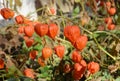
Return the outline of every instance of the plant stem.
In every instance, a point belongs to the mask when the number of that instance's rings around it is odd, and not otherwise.
[[[109,32],[105,31],[96,31],[93,33],[105,33],[109,35],[111,35],[117,39],[118,41],[119,39],[119,37],[112,33],[108,31]]]
[[[82,29],[88,33],[91,34],[97,45],[100,50],[101,50],[114,60],[116,60],[116,58],[114,57],[103,48],[98,42],[94,35],[95,34],[86,29],[82,27],[80,28]]]
[[[114,57],[109,53],[99,44],[97,40],[94,36],[93,34],[93,39],[94,39],[99,49],[100,49],[110,57],[114,60],[116,60],[116,58]]]
[[[66,20],[62,19],[63,23],[62,21],[63,25],[63,30],[65,27],[65,21]],[[63,18],[64,16],[60,10],[60,13]],[[65,41],[65,36],[63,38]]]
[[[90,34],[93,35],[93,33],[83,27],[82,27],[79,25],[80,28]]]
[[[70,42],[67,41],[63,39],[56,37],[56,39],[68,44],[72,46],[73,47]]]
[[[43,7],[36,10],[37,11],[32,12],[27,15],[28,17],[32,14],[42,10],[46,8],[47,7]]]
[[[79,2],[82,8],[83,13],[85,11],[84,4],[84,0],[81,0],[81,2]]]

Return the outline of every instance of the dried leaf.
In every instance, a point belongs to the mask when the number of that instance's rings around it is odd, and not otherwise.
[[[5,53],[10,54],[14,54],[18,51],[20,51],[20,47],[22,46],[22,37],[17,34],[17,31],[15,27],[8,27],[0,30],[6,32],[2,34],[0,34],[0,49],[4,51]]]
[[[120,63],[118,62],[117,62],[113,65],[109,65],[108,68],[110,71],[110,73],[114,73],[115,72],[119,69]]]

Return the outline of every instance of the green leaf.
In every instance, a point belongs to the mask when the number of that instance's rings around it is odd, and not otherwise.
[[[44,68],[45,71],[49,70],[49,68],[50,67],[46,66]]]
[[[7,76],[10,77],[15,75],[13,74],[17,74],[19,76],[23,76],[22,72],[17,68],[13,65],[12,67],[11,65],[8,69],[8,71]]]
[[[101,35],[99,34],[95,33],[93,34],[96,39],[97,37]]]
[[[18,78],[11,78],[9,79],[5,80],[7,81],[20,81],[20,79]]]
[[[49,74],[46,72],[42,74],[44,76],[42,77],[47,77]]]
[[[24,77],[20,77],[20,81],[35,81],[30,78],[23,76]]]
[[[114,18],[116,21],[118,19],[118,15],[115,15]]]
[[[38,35],[34,34],[36,35],[35,40],[36,41],[40,43],[41,43],[41,39]]]
[[[119,13],[116,23],[117,21],[117,24],[120,24],[120,15]]]
[[[39,75],[41,76],[38,77],[44,78],[49,76],[50,75],[46,72],[45,72]]]
[[[120,77],[119,77],[114,81],[120,81]]]
[[[40,67],[41,74],[42,73],[47,72],[49,69],[49,67],[47,66],[43,67]]]
[[[78,14],[80,10],[79,6],[78,6],[74,9],[73,14]]]
[[[43,48],[42,44],[38,44],[32,48],[35,50],[41,50]]]
[[[22,77],[16,77],[18,78],[14,77],[10,78],[4,81],[34,81],[30,78],[26,77],[22,76],[24,77],[20,76]]]

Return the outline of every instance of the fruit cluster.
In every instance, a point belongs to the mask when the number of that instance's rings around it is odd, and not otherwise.
[[[75,25],[71,26],[66,26],[64,29],[64,35],[72,44],[76,49],[81,50],[85,48],[88,40],[87,36],[83,35],[81,35],[80,30],[81,29],[77,26],[73,26]]]
[[[112,21],[114,21],[113,18],[117,11],[114,1],[110,0],[105,0],[107,1],[103,0],[95,0],[94,2],[98,4],[96,5],[95,3],[93,7],[93,4],[89,1],[88,0],[86,4],[89,8],[90,6],[93,10],[93,11],[97,12],[98,11],[100,15],[102,14],[107,16],[102,18],[104,18],[104,21],[106,25],[106,29],[109,30],[114,30],[116,25],[115,26],[115,22]],[[104,26],[102,25],[100,25],[98,29],[100,30],[104,30]],[[102,8],[104,10],[101,10]],[[83,22],[85,20],[84,18]],[[99,9],[100,7],[101,9]],[[104,13],[105,12],[107,13]]]
[[[51,4],[55,2],[53,1],[49,3],[52,3],[48,6],[43,7],[39,9],[32,13],[41,12],[42,12],[40,16],[39,14],[37,20],[31,20],[23,15],[19,14],[16,14],[16,12],[9,8],[4,8],[0,9],[0,14],[4,19],[4,21],[8,21],[12,19],[14,22],[14,24],[7,27],[5,30],[9,31],[10,29],[17,29],[17,36],[14,37],[16,37],[20,36],[20,46],[15,46],[18,47],[18,48],[8,49],[10,45],[13,46],[7,42],[8,46],[7,45],[8,48],[0,43],[0,47],[5,48],[16,53],[8,55],[7,56],[8,53],[4,54],[5,58],[4,59],[2,55],[0,55],[0,73],[2,78],[8,79],[10,74],[11,75],[16,77],[14,78],[19,78],[19,76],[25,76],[29,78],[34,79],[38,81],[42,78],[51,80],[52,81],[59,81],[57,80],[64,81],[75,81],[86,79],[91,81],[96,80],[94,81],[105,78],[104,79],[109,81],[109,79],[106,79],[106,73],[107,74],[111,75],[107,78],[114,78],[114,76],[118,77],[120,77],[115,75],[119,73],[119,69],[120,63],[118,63],[119,59],[119,19],[120,21],[119,14],[119,4],[118,6],[119,1],[115,0],[79,0],[72,0],[72,4],[74,7],[70,7],[70,12],[62,12],[61,9],[57,9],[57,7],[53,8],[54,4]],[[9,32],[11,36],[7,35],[3,35],[1,38],[4,36],[10,38],[13,36],[11,31]],[[10,67],[6,65],[9,64],[14,66],[12,68],[8,68]],[[16,41],[18,43],[15,38],[15,40],[11,42],[16,45]],[[15,50],[13,49],[17,49],[17,53]],[[5,42],[7,41],[2,40]],[[7,52],[6,49],[5,52]],[[29,16],[32,14],[28,15]]]
[[[86,62],[82,57],[77,50],[74,50],[72,53],[72,57],[71,58],[74,63],[74,67],[73,65],[74,68],[72,72],[74,79],[78,80],[82,78],[86,71],[87,71],[87,73],[88,75],[93,74],[99,71],[100,67],[98,63],[94,62],[90,62],[87,64]]]
[[[115,15],[116,11],[116,8],[114,7],[112,7],[112,3],[109,1],[105,3],[106,5],[107,11],[110,16],[106,18],[105,17],[105,22],[107,25],[108,30],[114,30],[115,28],[115,24],[114,24],[111,16]]]
[[[73,63],[72,65],[73,69],[71,69],[71,65],[65,65],[64,70],[65,74],[66,73],[72,72],[72,75],[75,80],[78,80],[82,78],[86,71],[89,71],[86,73],[91,74],[93,74],[99,71],[100,67],[98,63],[94,62],[90,62],[87,64],[86,62],[79,53],[80,52],[86,47],[88,41],[88,37],[87,36],[82,34],[79,26],[75,25],[68,25],[70,26],[66,26],[63,30],[63,34],[65,37],[66,38],[65,41],[69,41],[71,43],[75,50],[71,52],[71,58]],[[24,40],[27,47],[28,48],[33,47],[31,46],[36,45],[36,41],[34,39],[34,34],[42,38],[45,36],[49,37],[52,41],[56,40],[57,35],[58,36],[60,29],[57,24],[53,22],[43,23],[42,23],[38,21],[32,21],[26,18],[22,15],[19,15],[15,16],[15,21],[18,27],[18,34],[22,35],[24,36]],[[43,67],[47,65],[46,61],[49,60],[50,56],[51,58],[53,54],[57,54],[55,55],[60,58],[60,61],[63,60],[63,59],[65,55],[66,49],[65,45],[61,44],[58,44],[52,47],[45,45],[44,46],[40,52],[41,52],[41,57],[40,55],[37,59],[38,52],[40,50],[35,50],[33,49],[29,51],[29,58],[34,61],[36,58],[38,63],[41,67]],[[7,8],[3,8],[2,10],[1,8],[1,15],[2,15],[4,19],[9,19],[14,17],[14,13],[11,9]],[[35,74],[33,70],[34,69],[26,68],[24,71],[24,75],[33,79],[34,77],[35,79]],[[4,68],[4,62],[1,58],[0,61],[0,69]],[[105,22],[111,24],[112,22],[113,21],[107,20],[105,20]],[[111,14],[111,9],[110,8],[109,13]],[[51,10],[53,14],[55,13],[53,12],[55,11]],[[112,14],[113,16],[113,13]]]

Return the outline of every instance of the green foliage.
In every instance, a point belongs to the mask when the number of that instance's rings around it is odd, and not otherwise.
[[[17,77],[15,78],[10,78],[4,81],[35,81],[27,77]]]

